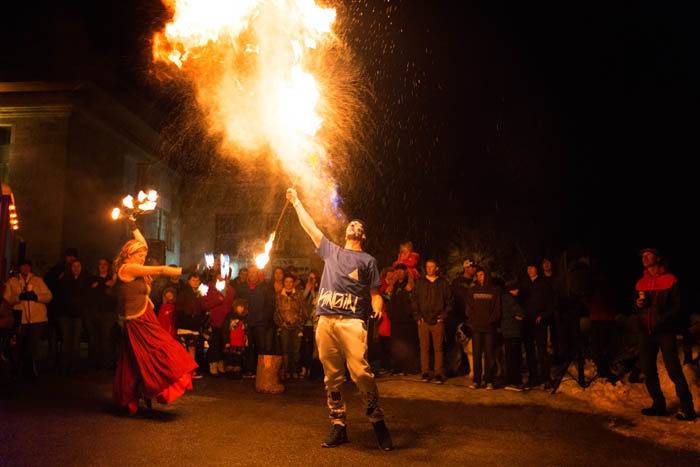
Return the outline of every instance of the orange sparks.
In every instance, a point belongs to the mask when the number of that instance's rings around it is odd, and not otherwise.
[[[289,175],[318,199],[328,200],[335,189],[335,183],[328,171],[328,131],[321,131],[332,116],[333,107],[327,96],[332,95],[335,101],[344,94],[333,87],[339,81],[336,76],[325,76],[323,89],[317,77],[339,71],[324,66],[324,61],[334,50],[331,44],[339,39],[331,32],[336,19],[336,9],[322,7],[312,0],[162,0],[172,14],[172,20],[153,37],[153,59],[174,65],[195,85],[198,104],[207,116],[209,129],[223,137],[222,150],[228,154],[257,153],[269,150],[276,155]]]

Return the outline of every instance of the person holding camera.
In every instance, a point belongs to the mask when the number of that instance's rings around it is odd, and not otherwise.
[[[640,361],[645,377],[645,384],[653,402],[651,407],[642,409],[642,414],[648,416],[666,416],[666,401],[660,386],[656,362],[659,350],[661,351],[666,371],[673,382],[681,404],[680,411],[675,415],[679,420],[688,421],[695,420],[696,415],[690,390],[679,360],[676,338],[681,322],[680,292],[677,277],[667,271],[657,250],[652,248],[648,248],[641,251],[644,273],[636,285],[637,297],[635,301],[640,329]]]
[[[38,347],[48,321],[46,305],[52,300],[52,295],[42,278],[32,274],[32,265],[30,261],[24,260],[19,265],[19,274],[8,279],[3,296],[4,300],[14,309],[15,313],[20,315],[21,323],[20,334],[22,338],[21,344],[23,359],[32,375],[37,376]]]

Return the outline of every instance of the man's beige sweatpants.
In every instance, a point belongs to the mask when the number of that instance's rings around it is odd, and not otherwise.
[[[340,388],[345,380],[345,369],[346,363],[352,379],[357,385],[362,395],[366,405],[366,414],[371,422],[377,422],[383,419],[383,414],[378,402],[378,391],[374,376],[366,359],[367,347],[367,332],[365,322],[360,319],[338,315],[320,315],[316,331],[316,340],[320,360],[324,368],[329,414],[332,423],[344,425],[346,417],[346,408],[341,396]]]

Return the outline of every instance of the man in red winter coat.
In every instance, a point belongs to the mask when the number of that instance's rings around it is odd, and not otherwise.
[[[660,349],[666,369],[676,388],[676,392],[682,406],[676,416],[680,420],[691,421],[696,418],[692,397],[679,360],[676,337],[681,319],[680,294],[677,278],[666,270],[657,250],[650,248],[642,250],[642,262],[645,269],[642,277],[636,284],[637,297],[635,303],[638,313],[640,328],[640,361],[645,377],[645,383],[653,402],[651,407],[642,409],[642,414],[649,416],[659,416],[666,415],[666,401],[660,386],[656,361]]]

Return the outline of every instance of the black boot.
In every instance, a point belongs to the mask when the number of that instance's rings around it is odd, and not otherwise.
[[[650,407],[641,409],[641,413],[646,416],[664,416],[668,415],[667,413],[665,404],[654,404]]]
[[[322,447],[329,448],[336,447],[344,443],[348,442],[346,427],[343,425],[337,424],[333,424],[329,434],[325,441],[322,443]]]
[[[683,408],[677,412],[676,417],[678,420],[685,421],[693,421],[697,418],[696,413],[693,406],[691,404],[689,407]]]
[[[381,421],[372,423],[377,440],[380,449],[387,451],[391,451],[393,448],[393,443],[389,432],[384,421],[382,419]]]

